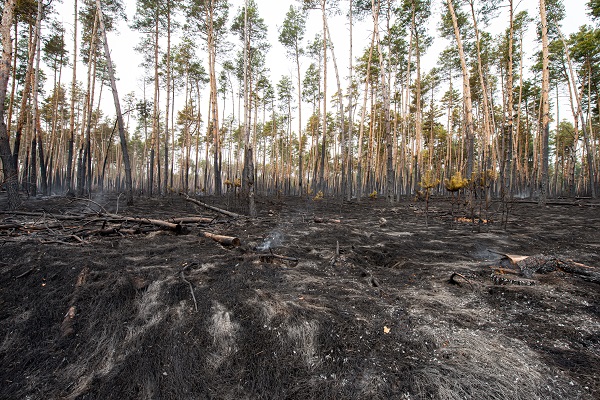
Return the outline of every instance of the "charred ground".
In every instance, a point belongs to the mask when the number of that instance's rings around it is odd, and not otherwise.
[[[256,220],[235,219],[198,207],[181,197],[137,200],[135,206],[125,208],[115,195],[87,201],[59,197],[27,201],[18,215],[4,211],[0,225],[0,398],[13,399],[361,399],[394,398],[417,399],[594,399],[600,397],[600,286],[597,280],[600,264],[600,203],[540,206],[523,203],[512,204],[506,229],[498,224],[452,223],[449,201],[434,200],[426,228],[423,203],[404,201],[389,206],[383,199],[350,204],[328,199],[259,199],[260,216]],[[214,218],[213,222],[185,224],[187,234],[179,234],[134,221],[118,222],[97,213],[166,220],[190,215]],[[501,254],[530,256],[543,254],[552,261],[526,275]],[[228,247],[200,235],[205,232],[238,237],[243,245]],[[236,198],[202,198],[217,207],[236,209]]]

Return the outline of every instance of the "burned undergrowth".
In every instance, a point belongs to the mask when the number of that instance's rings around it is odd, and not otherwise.
[[[135,207],[118,210],[119,215],[163,220],[190,215],[207,217],[209,222],[187,224],[188,235],[141,225],[141,221],[120,221],[119,229],[144,229],[86,236],[82,242],[41,244],[46,230],[1,230],[0,319],[0,398],[63,399],[329,399],[399,398],[412,399],[594,399],[600,394],[600,295],[598,284],[561,269],[524,276],[502,254],[544,255],[575,262],[597,272],[600,261],[599,248],[597,207],[554,206],[541,210],[531,204],[516,205],[507,230],[449,221],[445,202],[432,202],[427,228],[418,205],[406,202],[389,205],[377,200],[361,204],[288,198],[277,202],[260,198],[261,214],[257,220],[226,218],[177,198],[139,200]],[[56,198],[28,202],[25,211],[59,215],[117,211],[115,197],[97,198],[95,204]],[[226,246],[201,235],[206,232],[240,238],[241,246]],[[2,214],[6,221],[25,227],[32,227],[33,215]],[[512,279],[494,282],[491,274],[503,274]],[[526,278],[534,282],[529,287],[517,283]],[[215,206],[226,207],[216,199],[206,199]],[[462,278],[450,281],[453,272]]]

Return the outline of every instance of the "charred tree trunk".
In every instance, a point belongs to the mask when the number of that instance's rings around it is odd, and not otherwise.
[[[12,57],[12,41],[10,35],[14,14],[16,0],[6,0],[3,5],[2,16],[0,31],[2,46],[2,57],[0,65],[0,156],[2,161],[3,173],[3,179],[7,189],[9,209],[15,209],[20,205],[21,201],[18,191],[17,171],[14,165],[10,147],[8,133],[4,113],[4,104],[6,97]]]

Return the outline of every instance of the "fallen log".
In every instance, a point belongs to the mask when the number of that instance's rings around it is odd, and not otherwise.
[[[182,224],[183,223],[194,223],[209,224],[215,221],[215,218],[199,217],[179,217],[177,218],[171,218],[167,220],[169,222]]]
[[[237,247],[241,245],[241,242],[239,238],[214,234],[208,232],[204,232],[203,235],[204,237],[212,239],[224,245],[233,246]]]
[[[51,214],[44,212],[37,212],[15,211],[0,211],[0,214],[6,214],[24,216],[42,217],[46,217],[50,219],[61,220],[79,220],[87,218],[91,216],[96,216],[98,213],[92,213],[76,215]]]
[[[126,217],[108,213],[101,215],[110,218],[111,222],[132,222],[144,224],[148,224],[156,226],[163,229],[172,231],[183,234],[188,233],[187,228],[178,223],[172,223],[167,221],[147,218],[127,217]]]
[[[212,206],[191,198],[192,197],[186,196],[186,200],[195,204],[203,207],[220,213],[234,218],[241,218],[246,216],[229,211],[221,209],[217,207]]]

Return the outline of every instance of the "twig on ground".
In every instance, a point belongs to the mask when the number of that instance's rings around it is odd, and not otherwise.
[[[76,240],[81,243],[85,243],[85,241],[81,238],[74,234],[73,234],[68,237],[70,237],[74,238]]]
[[[32,272],[34,271],[35,267],[32,267],[32,268],[19,275],[15,277],[15,279],[19,279],[24,277],[28,275]]]
[[[190,281],[189,281],[185,278],[184,271],[186,270],[187,266],[185,266],[181,272],[181,277],[183,281],[187,283],[190,289],[191,294],[194,304],[195,309],[196,313],[198,311],[198,307],[196,299],[193,288],[193,286]]]
[[[220,213],[234,218],[241,218],[246,216],[229,211],[203,203],[190,197],[186,195],[185,198],[188,201],[198,205],[206,208]]]
[[[270,254],[268,255],[274,258],[280,259],[288,261],[299,262],[299,259],[292,257],[291,257],[280,255],[273,253],[271,249],[270,250]]]
[[[120,197],[124,194],[123,193],[119,193],[118,197],[117,198],[116,209],[115,214],[118,214],[119,208],[119,201]]]
[[[108,214],[108,211],[100,204],[90,199],[74,197],[73,201],[86,201],[94,204],[98,206],[102,212]],[[88,206],[89,208],[89,205]]]
[[[453,272],[448,282],[454,284],[461,284],[457,281],[456,281],[455,277],[459,277],[466,281],[470,286],[472,290],[474,290],[474,286],[472,284],[470,280],[463,275],[459,273],[455,272]]]

